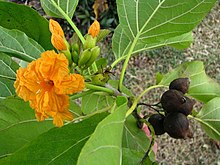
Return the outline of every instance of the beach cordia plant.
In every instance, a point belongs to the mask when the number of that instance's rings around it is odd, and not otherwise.
[[[119,24],[113,33],[112,42],[108,48],[112,48],[114,61],[110,63],[102,55],[102,48],[98,43],[109,34],[110,30],[102,28],[96,17],[89,28],[84,30],[88,33],[84,36],[72,21],[79,0],[39,0],[46,14],[46,17],[41,16],[38,12],[27,6],[0,0],[0,133],[0,164],[43,164],[112,165],[157,164],[155,139],[166,133],[172,138],[184,139],[193,137],[188,118],[198,121],[211,139],[220,140],[220,85],[205,73],[204,66],[201,61],[193,61],[184,63],[167,73],[156,78],[158,83],[148,87],[139,93],[132,93],[124,82],[127,67],[132,56],[136,55],[142,52],[167,46],[179,49],[186,49],[193,42],[192,31],[203,19],[215,4],[217,0],[187,0],[183,1],[163,0],[116,0]],[[143,101],[142,97],[155,88],[163,88],[167,91],[161,93],[160,102],[151,105],[147,99]],[[67,20],[74,32],[72,38],[67,38],[56,18]],[[148,113],[144,116],[139,110],[141,105],[151,108],[155,113]],[[119,78],[112,76],[117,65],[122,65]],[[195,102],[203,102],[203,108],[194,111]]]

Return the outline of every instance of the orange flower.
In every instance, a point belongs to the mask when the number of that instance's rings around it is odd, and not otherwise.
[[[88,34],[92,35],[93,38],[97,36],[99,33],[100,29],[100,25],[98,21],[96,19],[89,28],[88,33]]]
[[[19,97],[23,98],[25,101],[29,101],[32,108],[35,109],[36,118],[41,121],[50,116],[54,118],[53,123],[59,127],[63,126],[63,120],[72,120],[73,118],[72,114],[69,110],[69,98],[68,94],[71,94],[79,92],[83,90],[85,86],[83,77],[78,74],[69,74],[68,64],[68,60],[66,59],[65,55],[61,54],[57,54],[53,51],[47,51],[42,53],[40,58],[28,64],[27,68],[20,68],[17,72],[16,80],[14,86]]]

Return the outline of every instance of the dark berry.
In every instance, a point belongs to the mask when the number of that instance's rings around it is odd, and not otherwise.
[[[195,101],[183,95],[183,93],[177,90],[167,90],[162,96],[160,101],[162,106],[166,113],[180,112],[186,115],[186,116],[190,114],[193,108],[193,106],[195,103]]]
[[[148,121],[152,126],[154,129],[156,135],[161,135],[165,133],[163,125],[164,120],[165,116],[158,114],[155,114],[151,115],[149,119],[148,120]]]
[[[189,78],[179,78],[174,80],[170,83],[169,88],[170,89],[174,89],[180,91],[184,94],[188,92],[188,87],[189,89],[190,82]]]
[[[192,133],[189,128],[189,122],[187,118],[184,114],[180,113],[170,113],[165,117],[163,125],[164,125],[164,129],[169,135],[170,136],[177,139],[186,139],[187,137],[192,138]]]

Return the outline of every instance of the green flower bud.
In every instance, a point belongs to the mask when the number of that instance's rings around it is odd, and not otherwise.
[[[76,51],[79,55],[80,51],[80,47],[78,43],[73,43],[71,46],[71,48],[72,52]]]
[[[91,57],[92,53],[90,49],[85,49],[87,50],[84,50],[81,54],[79,58],[78,65],[80,67],[84,66],[89,60]]]
[[[87,35],[86,38],[85,43],[84,41],[83,49],[86,50],[86,49],[95,47],[97,41],[97,37],[93,38],[91,35]]]
[[[91,49],[91,54],[92,52],[91,57],[87,63],[86,64],[87,67],[90,67],[95,61],[100,54],[100,48],[97,46],[95,46],[95,47]]]
[[[109,75],[104,73],[100,73],[95,75],[92,77],[92,83],[96,85],[104,86],[108,81],[109,79]]]
[[[64,54],[68,60],[69,64],[69,66],[71,66],[73,62],[72,59],[71,54],[68,48],[67,50],[65,50],[59,51],[59,52]]]
[[[72,58],[72,61],[76,64],[78,65],[79,58],[79,54],[75,51],[74,50],[71,54]]]

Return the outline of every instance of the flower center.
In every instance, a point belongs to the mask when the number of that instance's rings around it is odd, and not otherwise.
[[[54,82],[51,80],[47,80],[43,81],[40,83],[43,90],[43,91],[47,92],[45,91],[50,91],[53,87],[54,86]]]

